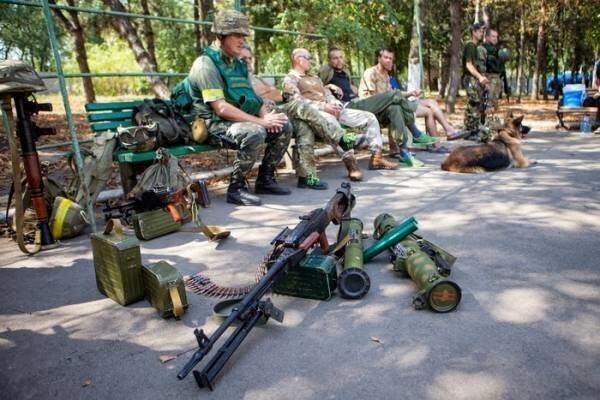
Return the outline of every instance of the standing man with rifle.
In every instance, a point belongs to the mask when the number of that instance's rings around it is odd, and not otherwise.
[[[245,178],[264,149],[264,154],[255,185],[255,194],[289,195],[291,191],[278,185],[275,179],[275,170],[289,144],[292,128],[286,115],[277,111],[268,112],[261,99],[254,91],[249,81],[248,67],[239,58],[249,31],[249,22],[248,17],[236,10],[223,10],[215,16],[212,30],[217,36],[217,40],[209,47],[205,48],[195,61],[188,76],[188,91],[193,103],[193,113],[199,122],[204,122],[209,135],[209,142],[234,147],[238,150],[227,192],[227,202],[239,205],[260,205],[262,200],[249,192]]]
[[[481,111],[481,107],[483,103],[484,94],[490,82],[488,78],[484,75],[486,72],[486,49],[480,44],[484,34],[484,26],[476,21],[470,26],[471,40],[464,46],[462,57],[462,64],[463,70],[462,83],[467,93],[467,103],[464,120],[464,128],[471,133],[468,139],[483,141],[488,139],[480,136]]]

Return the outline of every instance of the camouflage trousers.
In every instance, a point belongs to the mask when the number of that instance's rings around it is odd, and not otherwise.
[[[365,111],[346,108],[343,108],[339,115],[339,122],[335,116],[323,111],[320,113],[332,124],[344,125],[349,128],[357,130],[360,134],[364,134],[366,138],[366,142],[368,147],[371,152],[375,152],[380,151],[383,145],[380,126],[375,115],[373,113]]]
[[[316,175],[317,172],[314,151],[314,147],[315,139],[317,138],[331,145],[338,155],[342,156],[343,151],[339,145],[341,139],[345,132],[336,120],[334,124],[321,115],[317,108],[306,102],[294,100],[287,103],[277,106],[277,110],[286,114],[292,123],[294,132],[295,144],[293,151],[293,160],[297,176],[302,177],[306,177],[310,175]]]
[[[503,90],[503,82],[498,73],[486,73],[484,74],[490,82],[489,86],[488,103],[488,107],[492,109],[496,113],[498,110],[498,101]]]
[[[210,121],[206,124],[210,135],[209,139],[211,143],[226,147],[230,147],[238,149],[237,154],[233,164],[232,176],[245,177],[263,152],[262,165],[268,169],[274,170],[283,157],[291,139],[292,127],[290,123],[285,124],[281,132],[277,133],[269,133],[261,126],[253,123],[245,122],[222,121]]]
[[[481,113],[480,113],[483,100],[484,91],[485,87],[481,85],[477,79],[471,76],[464,77],[463,84],[466,90],[467,96],[467,103],[465,111],[464,122],[465,131],[478,132],[481,121]]]

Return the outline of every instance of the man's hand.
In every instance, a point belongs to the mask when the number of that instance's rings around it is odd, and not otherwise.
[[[336,85],[332,84],[329,84],[325,86],[325,87],[332,91],[333,94],[339,99],[341,99],[343,96],[343,92],[341,88]]]
[[[489,84],[490,82],[488,78],[482,75],[478,80],[481,85],[483,86]]]
[[[276,113],[275,111],[271,111],[263,116],[261,125],[266,129],[268,133],[278,133],[282,131],[283,127],[288,121],[288,119],[286,115],[282,113]]]
[[[342,109],[342,107],[339,103],[335,102],[330,102],[332,103],[327,103],[324,108],[324,111],[330,114],[336,116],[334,117],[339,118],[339,115]]]
[[[407,92],[407,97],[412,97],[410,96],[419,97],[422,93],[423,92],[419,89],[414,89],[414,90]]]

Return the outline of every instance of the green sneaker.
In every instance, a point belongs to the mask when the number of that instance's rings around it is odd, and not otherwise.
[[[436,143],[440,140],[439,139],[438,137],[433,137],[424,132],[418,137],[413,137],[413,143],[417,144],[421,144],[428,145]]]
[[[423,162],[412,156],[407,156],[409,157],[403,157],[399,159],[398,163],[400,168],[418,168],[426,166]]]
[[[317,176],[313,174],[310,174],[306,177],[299,177],[297,187],[300,188],[306,188],[316,190],[324,190],[328,189],[328,183],[319,180]]]
[[[357,140],[357,136],[354,132],[346,130],[343,135],[339,142],[340,148],[341,146],[344,151],[347,151],[354,148],[355,144]]]

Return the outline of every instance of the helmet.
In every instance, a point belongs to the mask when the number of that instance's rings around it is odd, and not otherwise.
[[[4,60],[0,62],[0,93],[38,92],[47,90],[47,89],[43,81],[30,65],[18,60]]]
[[[498,53],[498,57],[501,62],[504,62],[510,59],[510,53],[508,49],[504,48],[501,48]]]
[[[154,149],[156,145],[156,136],[154,133],[156,130],[156,123],[145,126],[134,126],[126,128],[121,127],[117,127],[117,132],[121,145],[128,150],[136,152],[141,152]]]
[[[202,143],[206,140],[208,136],[208,132],[205,121],[200,118],[196,118],[192,124],[192,137],[195,143]]]
[[[224,10],[216,14],[213,23],[211,31],[218,35],[227,35],[235,33],[245,35],[249,35],[249,21],[247,16],[236,10]]]

